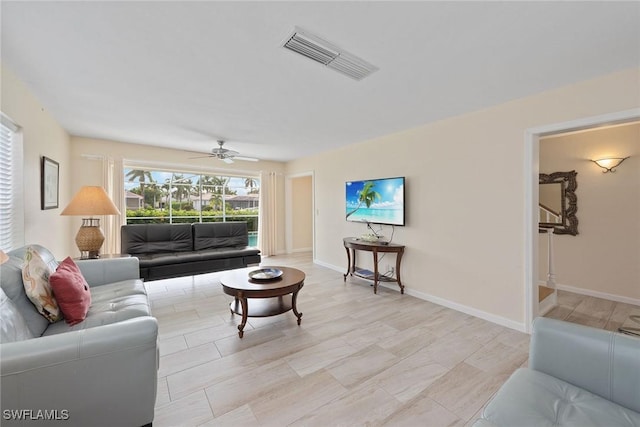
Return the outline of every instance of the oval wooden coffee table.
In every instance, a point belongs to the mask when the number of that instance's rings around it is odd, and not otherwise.
[[[242,316],[242,321],[238,327],[239,337],[243,338],[243,330],[249,317],[265,317],[277,315],[293,310],[300,326],[302,314],[298,312],[296,306],[297,294],[304,285],[305,273],[295,268],[277,266],[261,267],[252,267],[234,270],[224,275],[221,279],[222,286],[224,293],[235,298],[230,304],[231,312]],[[249,272],[263,268],[280,269],[284,273],[276,279],[256,280],[249,277]]]

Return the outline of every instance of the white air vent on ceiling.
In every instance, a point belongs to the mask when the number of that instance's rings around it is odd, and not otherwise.
[[[378,68],[356,56],[349,53],[314,35],[300,29],[296,27],[292,35],[288,37],[283,46],[284,47],[333,69],[356,80],[360,80],[365,77],[378,70]]]

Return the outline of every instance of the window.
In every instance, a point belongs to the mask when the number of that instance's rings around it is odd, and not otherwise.
[[[260,182],[258,178],[249,176],[227,176],[198,173],[160,170],[125,166],[124,173],[126,224],[149,223],[178,223],[244,221],[248,223],[250,245],[255,246],[257,241],[259,209]]]
[[[24,244],[24,220],[23,183],[22,170],[23,166],[22,155],[22,135],[18,127],[2,113],[0,124],[0,249],[7,251],[14,249]]]

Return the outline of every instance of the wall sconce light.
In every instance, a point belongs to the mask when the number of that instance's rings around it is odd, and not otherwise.
[[[595,160],[590,160],[603,169],[603,173],[611,172],[615,172],[615,168],[619,166],[622,162],[630,157],[629,156],[622,158],[614,158],[612,157]]]

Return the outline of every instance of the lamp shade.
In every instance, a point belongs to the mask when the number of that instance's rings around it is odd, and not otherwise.
[[[118,215],[120,213],[103,188],[99,186],[83,186],[76,194],[68,205],[61,213],[61,215]]]

